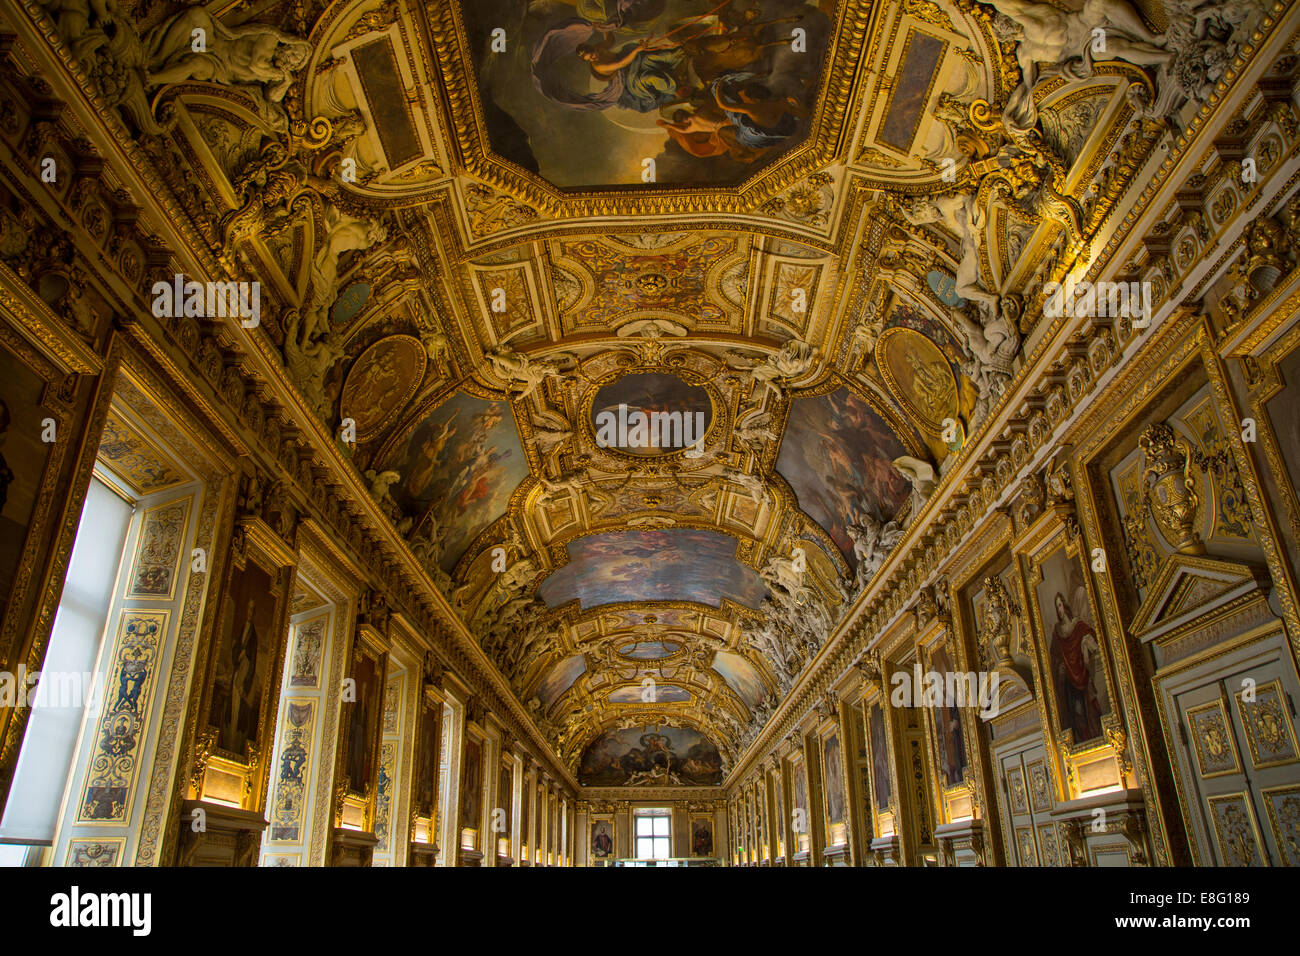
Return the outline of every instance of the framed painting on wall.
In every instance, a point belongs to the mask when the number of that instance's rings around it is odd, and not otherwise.
[[[871,755],[873,803],[879,813],[889,812],[892,800],[892,781],[889,768],[888,745],[884,714],[881,706],[878,702],[871,705],[868,712],[868,729]]]
[[[3,612],[18,571],[31,521],[35,512],[52,443],[41,442],[42,422],[50,413],[41,403],[46,384],[39,375],[6,349],[0,347],[0,617]]]
[[[691,835],[691,856],[697,858],[710,858],[714,856],[714,837],[713,818],[706,816],[695,816],[690,819]]]
[[[281,546],[259,527],[251,525],[242,527],[228,566],[206,676],[200,726],[204,728],[209,752],[197,794],[201,798],[234,802],[247,809],[258,809],[265,789],[258,778],[270,768],[259,766],[259,758],[272,752],[282,674],[288,647],[291,566]],[[142,593],[142,578],[137,576],[129,593]],[[150,532],[150,516],[161,507],[146,514],[144,535]]]
[[[790,767],[793,796],[792,819],[791,829],[793,834],[795,852],[803,852],[807,850],[810,843],[808,786],[806,770],[803,760],[791,760]]]
[[[955,699],[938,700],[931,709],[934,733],[934,743],[938,773],[945,789],[954,787],[963,782],[967,764],[967,754],[960,709]],[[940,644],[931,651],[929,658],[929,671],[943,676],[946,685],[948,675],[956,672],[946,647]]]
[[[592,819],[590,826],[590,852],[593,860],[603,860],[612,858],[615,850],[614,833],[614,820],[610,817],[598,817]]]
[[[842,747],[838,733],[832,732],[822,740],[821,748],[824,822],[827,846],[836,846],[847,842],[845,785]]]
[[[784,796],[783,769],[779,766],[772,774],[773,779],[776,821],[777,849],[778,856],[784,857],[786,853],[786,836],[789,820],[786,811]]]
[[[482,769],[483,747],[479,741],[471,737],[466,737],[461,779],[460,802],[461,826],[463,830],[479,831],[482,797]]]
[[[59,499],[55,492],[63,462],[74,442],[42,439],[51,434],[61,438],[71,423],[67,414],[50,402],[64,375],[10,332],[0,315],[0,623],[7,624],[0,634],[0,659],[8,655],[7,642],[16,638],[17,608],[10,603],[27,601],[40,586],[39,569],[46,565],[42,555],[57,545],[58,531],[49,523],[57,517],[50,506]],[[52,602],[52,595],[37,598]]]
[[[1280,519],[1285,514],[1290,536],[1283,535],[1283,544],[1294,556],[1300,543],[1300,425],[1294,412],[1300,396],[1300,326],[1294,326],[1270,345],[1260,357],[1261,375],[1251,394],[1251,408],[1258,423],[1261,441],[1269,466],[1264,477],[1265,490],[1274,483],[1284,508],[1279,514]]]
[[[353,673],[355,700],[350,704],[347,720],[346,752],[344,769],[348,793],[369,797],[373,787],[383,698],[386,658],[373,649],[362,645],[354,653]]]
[[[513,796],[513,765],[507,760],[502,760],[499,774],[496,805],[492,810],[492,829],[504,843],[504,855],[509,855],[509,847],[512,836]]]
[[[521,789],[520,836],[521,859],[527,860],[529,856],[530,841],[535,847],[537,839],[531,835],[530,830],[533,815],[532,810],[533,798],[526,781]]]
[[[216,749],[239,760],[249,759],[250,749],[261,752],[260,732],[273,708],[271,679],[283,646],[287,623],[281,619],[284,602],[279,572],[268,569],[258,554],[250,553],[244,561],[236,560],[230,574],[212,658],[212,686],[207,724],[216,731]]]
[[[843,824],[845,817],[845,803],[841,745],[837,734],[833,733],[824,739],[822,748],[823,766],[823,781],[825,793],[825,805],[827,825]]]
[[[1073,745],[1078,746],[1101,738],[1104,732],[1103,720],[1112,710],[1102,643],[1085,582],[1083,564],[1077,555],[1071,556],[1063,544],[1036,564],[1041,577],[1034,586],[1037,619],[1047,656],[1047,680],[1051,687],[1051,706],[1058,732],[1069,732]]]
[[[440,701],[426,697],[421,705],[416,742],[416,771],[413,790],[414,811],[418,817],[433,818],[436,807],[443,705]]]

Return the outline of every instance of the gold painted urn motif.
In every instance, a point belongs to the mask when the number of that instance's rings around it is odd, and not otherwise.
[[[1013,667],[1014,661],[1011,651],[1011,639],[1013,603],[1001,579],[987,575],[984,580],[984,587],[986,603],[983,611],[981,634],[988,649],[993,655],[995,665],[1003,667]]]
[[[1256,220],[1247,231],[1246,238],[1249,256],[1246,265],[1246,275],[1252,287],[1261,294],[1271,291],[1280,279],[1289,270],[1284,256],[1287,251],[1287,237],[1281,224],[1275,218],[1265,216]]]
[[[1147,427],[1138,440],[1146,458],[1146,465],[1142,478],[1148,508],[1160,532],[1179,552],[1186,554],[1203,554],[1205,547],[1195,529],[1200,501],[1190,471],[1191,461],[1188,445],[1168,424],[1158,423]]]

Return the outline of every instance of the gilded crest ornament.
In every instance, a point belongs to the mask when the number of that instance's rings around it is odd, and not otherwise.
[[[209,729],[199,734],[196,742],[190,782],[191,790],[196,798],[201,798],[203,791],[203,785],[208,763],[216,744],[217,733],[216,729]]]
[[[1161,534],[1182,554],[1204,554],[1204,545],[1195,529],[1200,499],[1190,472],[1191,456],[1187,443],[1167,424],[1159,423],[1147,427],[1138,440],[1147,460],[1141,481],[1146,490],[1146,503]]]
[[[878,651],[867,651],[855,662],[855,666],[866,681],[873,686],[880,687],[882,680],[879,655]]]
[[[1023,489],[1017,501],[1015,508],[1015,514],[1018,526],[1022,528],[1028,527],[1042,512],[1045,504],[1046,494],[1043,480],[1037,474],[1029,474],[1022,485]]]
[[[1116,763],[1121,775],[1125,777],[1132,773],[1133,767],[1128,751],[1128,738],[1121,722],[1113,715],[1108,715],[1103,718],[1104,735],[1115,753]]]

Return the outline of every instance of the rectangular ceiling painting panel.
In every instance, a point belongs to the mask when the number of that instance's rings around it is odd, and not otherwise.
[[[568,544],[569,563],[546,578],[538,591],[552,608],[577,598],[584,609],[606,604],[642,601],[689,601],[720,607],[723,597],[755,609],[764,595],[764,583],[755,571],[736,560],[737,539],[717,532],[701,530],[671,529],[604,533],[575,540]]]
[[[390,169],[396,169],[423,154],[423,149],[408,105],[391,40],[385,38],[352,50],[352,59],[364,90]]]
[[[578,771],[579,782],[584,786],[637,786],[658,785],[717,786],[722,780],[721,758],[716,746],[694,729],[658,726],[607,730],[588,746],[582,756]]]
[[[462,0],[460,5],[477,74],[483,121],[493,152],[563,188],[659,184],[738,184],[807,138],[834,13],[833,0],[766,0],[750,5],[672,0],[574,0],[535,4],[525,0]]]
[[[910,151],[947,45],[944,40],[912,29],[908,34],[896,84],[891,91],[885,118],[876,136],[878,141],[905,153]]]

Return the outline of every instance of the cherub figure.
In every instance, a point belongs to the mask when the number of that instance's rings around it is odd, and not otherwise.
[[[778,440],[778,435],[770,429],[771,417],[771,412],[763,412],[750,416],[736,425],[735,434],[737,439],[740,444],[756,452],[761,450],[764,442],[774,442]]]
[[[598,514],[612,503],[612,497],[600,490],[585,468],[575,468],[560,475],[554,482],[542,475],[539,480],[545,490],[541,501],[550,502],[566,491],[576,503],[584,494],[589,501],[592,514]]]

